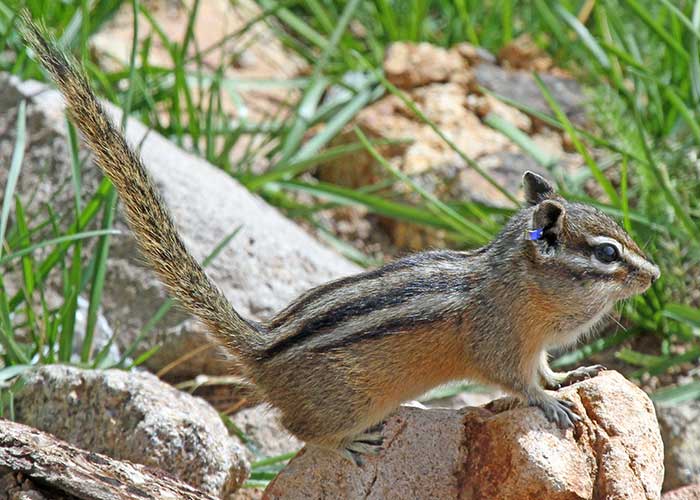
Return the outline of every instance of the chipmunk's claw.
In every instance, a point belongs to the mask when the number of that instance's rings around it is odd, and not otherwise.
[[[553,397],[546,398],[530,401],[530,405],[536,406],[542,410],[545,416],[549,421],[557,424],[560,428],[564,429],[573,427],[575,423],[583,419],[573,411],[574,403]]]

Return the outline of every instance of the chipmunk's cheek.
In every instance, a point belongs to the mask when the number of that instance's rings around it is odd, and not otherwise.
[[[612,300],[617,301],[626,299],[633,295],[637,294],[636,289],[636,285],[633,284],[633,280],[632,278],[626,269],[622,268],[617,270],[616,272],[610,275],[609,283],[614,292],[610,294]]]
[[[637,270],[633,270],[628,273],[627,278],[623,281],[627,284],[625,287],[628,293],[626,298],[643,293],[651,286],[652,280],[650,276]]]

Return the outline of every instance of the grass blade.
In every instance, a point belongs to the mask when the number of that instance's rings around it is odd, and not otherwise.
[[[495,113],[489,113],[484,119],[484,123],[503,134],[521,148],[524,152],[530,156],[538,163],[542,166],[548,169],[554,168],[558,164],[558,159],[550,156],[543,152],[534,142],[530,137],[512,124]]]
[[[576,149],[584,159],[594,177],[607,194],[613,205],[620,206],[620,202],[619,197],[611,183],[605,176],[579,137],[574,126],[556,101],[539,75],[534,72],[535,81],[543,96],[570,138]]]
[[[110,239],[110,235],[108,231],[112,228],[116,209],[117,195],[116,189],[112,188],[109,193],[104,206],[104,212],[102,224],[102,230],[108,232],[100,237],[95,253],[95,268],[93,273],[87,317],[86,324],[86,329],[81,352],[81,362],[86,363],[90,360],[92,353],[92,346],[94,334],[94,330],[97,323],[99,308],[101,301],[107,266],[107,258],[109,250]]]
[[[686,323],[696,329],[700,330],[700,309],[681,304],[667,304],[662,312],[663,316],[673,319],[677,321]]]
[[[564,20],[578,35],[584,44],[604,69],[610,69],[610,62],[606,54],[585,26],[579,21],[577,17],[568,12],[561,4],[556,4],[555,9],[557,12]]]
[[[277,183],[282,188],[308,193],[341,205],[360,204],[370,212],[414,223],[421,223],[429,226],[451,230],[451,226],[421,207],[417,207],[388,200],[382,197],[364,193],[358,190],[346,188],[332,184],[320,182],[312,184],[299,181],[284,181]],[[272,183],[271,187],[276,186]]]
[[[696,103],[700,101],[700,57],[699,50],[700,40],[695,40],[691,45],[691,62],[690,67],[691,71],[690,75],[691,79],[694,102]],[[697,32],[700,27],[700,0],[696,0],[693,8],[692,19],[693,28]]]
[[[696,144],[700,144],[700,126],[693,115],[693,113],[686,105],[683,101],[670,86],[665,88],[666,96],[675,109],[679,112],[681,116],[688,126],[695,138]]]
[[[320,149],[331,141],[352,119],[361,109],[378,96],[377,92],[370,89],[364,89],[355,96],[338,112],[326,123],[322,131],[305,143],[291,159],[292,162],[299,162],[311,158],[318,153]]]
[[[66,119],[68,135],[68,140],[71,156],[71,180],[73,184],[74,199],[76,214],[79,214],[81,207],[81,199],[82,185],[80,167],[78,139],[76,130],[73,124],[70,120]]]
[[[658,36],[663,40],[665,44],[669,47],[686,61],[690,59],[689,55],[678,41],[653,19],[652,15],[637,2],[637,0],[624,0],[644,23]]]
[[[22,259],[23,292],[27,298],[25,311],[26,311],[28,328],[35,341],[37,332],[36,316],[34,312],[34,303],[33,299],[35,290],[34,267],[30,254],[26,254]],[[29,231],[23,207],[19,197],[17,195],[15,212],[16,216],[16,223],[21,246],[29,246]]]
[[[672,405],[677,405],[687,401],[700,399],[700,381],[695,381],[680,386],[663,388],[663,389],[657,391],[651,395],[651,399],[658,404]]]
[[[319,165],[332,160],[358,152],[366,150],[361,143],[353,143],[351,144],[344,144],[327,148],[306,159],[290,163],[277,170],[273,170],[260,175],[257,175],[249,180],[245,179],[243,181],[248,189],[252,191],[257,191],[267,184],[284,179],[290,179]],[[386,140],[372,141],[375,146],[395,145],[411,141]]]
[[[673,209],[676,216],[682,223],[692,238],[700,243],[700,231],[693,220],[689,217],[687,209],[683,207],[674,191],[672,189],[659,167],[655,162],[645,136],[643,123],[636,107],[634,107],[634,115],[638,136],[647,160],[647,167],[654,177],[664,196]]]
[[[6,264],[8,262],[15,259],[20,258],[37,250],[38,249],[58,245],[69,244],[74,241],[96,237],[102,237],[108,235],[117,235],[121,234],[119,230],[110,229],[108,230],[96,230],[70,234],[47,240],[42,241],[12,253],[0,258],[0,265]]]
[[[3,253],[5,237],[12,201],[14,198],[14,192],[22,165],[26,143],[26,101],[22,101],[18,108],[16,132],[16,137],[13,152],[11,159],[7,182],[4,192],[2,207],[0,214],[0,260]]]

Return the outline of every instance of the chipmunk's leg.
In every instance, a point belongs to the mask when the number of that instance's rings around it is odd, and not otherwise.
[[[549,366],[547,358],[547,354],[544,350],[540,357],[540,362],[538,370],[544,386],[547,389],[555,390],[589,378],[594,377],[606,369],[603,365],[596,365],[580,367],[574,370],[566,372],[554,372]]]
[[[546,361],[546,357],[534,357],[528,365],[521,366],[521,372],[513,372],[508,381],[504,380],[502,383],[504,387],[519,395],[528,406],[535,406],[541,409],[548,420],[555,423],[561,428],[573,427],[574,423],[582,419],[573,411],[574,403],[556,397],[546,392],[542,387],[539,380],[542,375],[542,360]],[[555,374],[550,368],[547,375]]]
[[[548,354],[546,351],[542,351],[538,368],[539,377],[542,381],[543,385],[546,389],[555,390],[560,388],[568,375],[566,372],[556,372],[551,369],[548,362]]]

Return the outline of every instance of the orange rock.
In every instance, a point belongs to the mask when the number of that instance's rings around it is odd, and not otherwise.
[[[499,51],[498,57],[503,65],[516,69],[520,69],[541,72],[549,70],[553,67],[553,61],[540,47],[536,45],[529,34],[526,33],[513,40]]]
[[[700,484],[695,484],[676,489],[666,493],[662,496],[662,500],[700,500]]]
[[[468,72],[465,62],[458,52],[454,50],[448,50],[424,42],[417,44],[401,42],[395,42],[387,49],[384,66],[387,77],[392,83],[401,88],[411,88],[431,83],[449,81],[455,74]]]
[[[298,454],[267,488],[265,499],[363,498],[400,499],[410,498],[531,500],[584,499],[659,499],[663,475],[663,448],[653,407],[646,394],[615,372],[606,372],[598,377],[561,390],[560,396],[575,403],[583,421],[574,429],[562,430],[547,421],[540,410],[533,408],[520,408],[496,414],[485,408],[466,408],[459,410],[403,407],[387,420],[384,428],[385,440],[384,451],[377,457],[368,457],[361,468],[331,452],[308,448]]]

